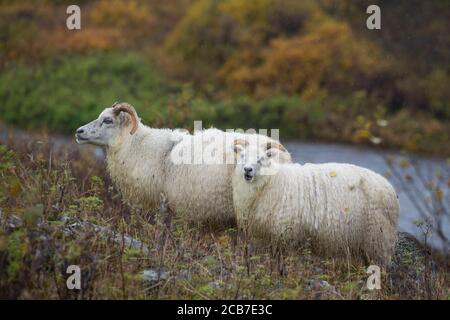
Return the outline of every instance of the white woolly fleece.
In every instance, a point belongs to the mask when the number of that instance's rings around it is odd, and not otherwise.
[[[192,147],[201,152],[210,154],[211,149],[216,149],[212,157],[223,162],[224,157],[234,156],[233,143],[235,138],[244,138],[251,144],[261,145],[265,143],[274,141],[266,136],[226,132],[216,129],[208,129],[192,135],[169,129],[153,129],[139,123],[136,133],[130,136],[126,131],[122,136],[120,141],[107,149],[107,168],[114,182],[128,203],[137,204],[146,208],[157,207],[161,191],[166,194],[170,208],[178,214],[182,214],[191,222],[202,225],[208,225],[215,228],[224,228],[235,225],[235,217],[233,208],[231,180],[235,164],[174,164],[172,159],[176,153],[190,152]],[[292,162],[289,152],[283,152],[280,158],[279,162]]]
[[[278,241],[291,245],[295,245],[310,239],[316,253],[346,257],[348,252],[353,256],[385,266],[392,255],[396,239],[399,214],[399,205],[394,188],[384,177],[367,169],[350,164],[328,163],[326,164],[280,164],[278,174],[266,176],[260,175],[251,183],[245,181],[240,170],[236,169],[232,179],[234,204],[238,226],[252,236],[273,242]]]

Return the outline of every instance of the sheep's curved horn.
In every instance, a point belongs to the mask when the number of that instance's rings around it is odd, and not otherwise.
[[[122,104],[115,103],[113,106],[113,113],[118,116],[121,111],[128,113],[131,117],[132,124],[132,128],[130,132],[132,136],[136,131],[138,127],[138,118],[137,114],[135,110],[132,106],[127,103],[120,103]]]
[[[270,149],[278,149],[284,152],[288,152],[287,151],[284,146],[279,143],[269,142],[266,145],[266,147],[265,151],[269,150]]]

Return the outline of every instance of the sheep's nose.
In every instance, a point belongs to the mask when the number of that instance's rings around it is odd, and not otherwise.
[[[250,167],[244,167],[244,169],[245,173],[249,173],[253,171],[254,170]]]
[[[80,128],[79,129],[78,128],[76,132],[77,134],[81,134],[85,131],[84,130]]]

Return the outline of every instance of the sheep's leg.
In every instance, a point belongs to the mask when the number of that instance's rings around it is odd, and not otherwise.
[[[167,198],[162,192],[160,195],[160,214],[158,226],[157,245],[157,250],[160,254],[160,264],[162,268],[164,260],[165,254],[166,244],[170,234],[172,228],[172,224],[173,214],[169,207]]]
[[[391,258],[396,240],[396,226],[392,224],[384,214],[383,209],[374,210],[369,223],[366,235],[365,252],[368,258],[368,262],[376,264],[382,267],[386,267],[388,264]]]
[[[280,240],[275,240],[275,243],[273,248],[276,261],[276,265],[278,273],[282,276],[287,274],[286,270],[285,261],[285,254],[284,256],[286,245]]]
[[[160,214],[162,218],[162,222],[166,229],[170,231],[171,229],[173,214],[169,207],[167,197],[162,192],[160,195]]]

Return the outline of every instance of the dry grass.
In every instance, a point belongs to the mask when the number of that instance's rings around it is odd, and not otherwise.
[[[186,224],[181,216],[168,219],[166,210],[147,212],[123,205],[104,170],[104,164],[84,148],[79,150],[75,145],[58,147],[47,144],[44,136],[33,141],[16,139],[0,146],[0,208],[3,219],[0,220],[0,298],[7,299],[240,299],[397,299],[401,298],[428,299],[448,299],[448,268],[438,273],[431,284],[430,279],[401,279],[402,283],[391,285],[387,273],[382,274],[382,289],[370,291],[366,287],[366,266],[315,257],[307,246],[294,253],[284,253],[274,249],[252,250],[252,244],[242,239],[234,229],[212,233]],[[67,265],[80,265],[82,272],[82,290],[71,290],[66,289]],[[160,277],[144,282],[141,274],[145,270],[161,271]],[[141,247],[131,248],[123,244],[125,235],[141,241]],[[96,230],[95,225],[117,232],[116,236]]]

